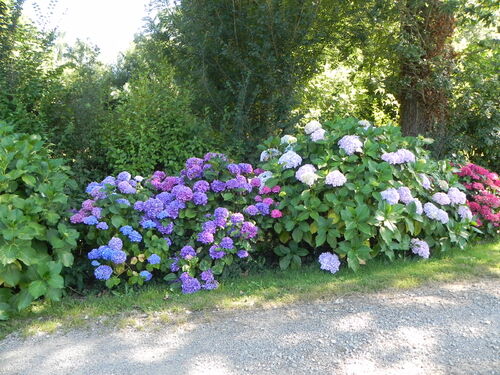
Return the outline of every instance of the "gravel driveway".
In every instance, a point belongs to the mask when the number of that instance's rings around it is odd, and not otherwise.
[[[10,337],[0,342],[0,374],[108,374],[159,374],[163,375],[206,374],[371,374],[500,374],[500,279],[484,279],[459,283],[435,285],[407,291],[390,291],[366,295],[359,295],[268,309],[227,312],[209,312],[189,314],[187,323],[174,325],[168,324],[142,330],[131,329],[113,330],[96,326],[90,329],[24,339]]]

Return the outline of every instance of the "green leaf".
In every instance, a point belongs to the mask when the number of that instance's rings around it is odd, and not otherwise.
[[[7,284],[13,287],[15,287],[19,282],[21,278],[21,273],[18,266],[15,264],[7,264],[3,270],[0,266],[0,280],[2,280]]]
[[[168,282],[172,282],[178,279],[178,276],[174,273],[170,273],[166,275],[163,279],[163,280]]]
[[[24,309],[30,305],[34,298],[33,297],[29,292],[27,289],[23,289],[22,291],[13,298],[13,302],[16,307],[18,311],[20,311]]]
[[[36,181],[35,177],[26,174],[22,176],[22,181],[27,185],[31,187],[35,186],[36,182]]]
[[[295,228],[292,233],[292,237],[294,241],[298,243],[299,242],[302,240],[303,234],[302,230],[299,228]]]
[[[282,270],[286,270],[289,266],[292,259],[292,256],[289,254],[284,257],[280,259],[279,263],[280,267]]]
[[[58,275],[52,275],[51,277],[48,281],[48,285],[52,288],[56,289],[60,289],[64,288],[64,281],[63,277],[57,274]]]
[[[319,233],[318,234],[316,237],[316,245],[317,247],[321,246],[325,243],[326,239],[326,232],[323,231]]]
[[[73,264],[74,260],[74,256],[69,252],[62,252],[58,254],[60,260],[65,267],[69,267]]]
[[[40,280],[37,280],[30,283],[28,288],[29,292],[34,299],[36,299],[43,295],[44,295],[47,290],[47,285],[44,281]]]
[[[124,219],[120,216],[118,215],[113,215],[111,219],[111,221],[112,225],[116,228],[120,228],[123,224],[124,223]]]

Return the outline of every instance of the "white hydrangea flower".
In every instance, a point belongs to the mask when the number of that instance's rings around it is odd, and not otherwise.
[[[313,165],[309,164],[300,167],[297,171],[295,175],[297,179],[303,183],[309,185],[307,186],[312,186],[314,183],[319,177],[316,173],[316,169]]]
[[[281,137],[281,144],[286,144],[288,145],[293,144],[297,142],[297,138],[291,135],[283,135],[285,136]]]
[[[302,162],[302,158],[297,153],[292,150],[289,150],[280,157],[278,161],[279,164],[282,164],[285,169],[294,168],[300,166]]]
[[[305,133],[309,135],[318,130],[322,128],[321,122],[320,124],[319,121],[316,120],[312,120],[306,125],[304,129]]]
[[[263,162],[265,162],[273,158],[274,157],[281,155],[281,152],[278,150],[274,148],[270,148],[272,149],[265,150],[261,153],[260,157],[260,161]]]
[[[366,130],[367,129],[371,127],[372,126],[370,122],[367,120],[361,120],[357,123],[361,126]]]
[[[319,129],[311,133],[310,137],[313,142],[316,142],[320,140],[324,140],[325,139],[325,135],[326,131],[323,129]]]

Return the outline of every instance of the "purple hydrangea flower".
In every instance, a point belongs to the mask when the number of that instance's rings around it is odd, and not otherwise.
[[[118,188],[121,193],[126,194],[134,194],[136,193],[136,189],[133,187],[132,187],[130,183],[126,181],[120,181],[118,184]]]
[[[255,205],[261,214],[266,215],[268,215],[270,213],[270,209],[268,204],[261,202]]]
[[[96,187],[100,187],[100,184],[96,182],[92,182],[88,184],[85,191],[86,191],[86,193],[90,194]]]
[[[139,275],[145,280],[143,281],[147,281],[151,280],[152,276],[152,274],[148,271],[144,270],[139,273]]]
[[[155,265],[160,263],[161,261],[161,257],[156,254],[151,254],[147,259],[150,264]]]
[[[180,268],[178,264],[179,258],[175,257],[170,259],[174,260],[173,261],[173,262],[170,266],[171,273],[172,272],[176,272],[180,270]]]
[[[191,201],[193,197],[193,193],[191,189],[191,188],[188,187],[183,185],[177,185],[172,189],[172,193],[176,196],[177,200],[181,202],[186,202]]]
[[[104,265],[100,265],[94,270],[94,274],[97,280],[108,280],[111,276],[113,272],[112,268],[110,266]]]
[[[73,224],[77,224],[82,223],[85,217],[82,213],[76,213],[70,217],[70,222]]]
[[[248,251],[244,250],[240,250],[238,251],[237,251],[236,255],[240,258],[245,258],[249,256],[249,255]]]
[[[148,217],[153,218],[154,218],[162,211],[164,207],[163,202],[159,199],[153,198],[149,198],[148,200],[144,202],[142,211],[144,211]]]
[[[208,182],[204,180],[200,180],[200,181],[195,182],[193,186],[193,191],[196,192],[205,193],[210,190],[210,186]]]
[[[213,192],[218,193],[224,191],[226,188],[226,184],[223,182],[218,180],[214,180],[211,184],[211,188]]]
[[[244,212],[249,215],[254,216],[258,214],[259,214],[259,209],[254,205],[250,205],[244,209]]]
[[[215,234],[216,233],[216,229],[217,227],[215,222],[213,221],[208,221],[204,223],[203,222],[202,228],[204,232],[209,232],[207,233]]]
[[[214,242],[214,235],[211,233],[203,231],[198,234],[197,239],[200,242],[206,244],[210,244]]]
[[[212,259],[219,259],[225,256],[226,253],[215,245],[212,245],[209,250],[209,254]]]
[[[452,187],[448,190],[447,194],[450,200],[451,204],[465,204],[466,202],[466,194],[462,192],[458,189],[454,187]]]
[[[230,216],[230,219],[233,224],[242,223],[244,221],[244,217],[243,214],[239,213],[235,213]]]
[[[433,195],[432,198],[435,202],[441,205],[448,205],[451,203],[450,199],[447,194],[442,192],[438,192]]]
[[[431,219],[437,219],[438,215],[438,211],[439,209],[433,204],[429,202],[427,203],[425,203],[423,209],[427,217]]]
[[[324,252],[326,253],[322,253],[319,257],[320,268],[327,271],[331,272],[333,274],[337,272],[339,270],[340,266],[340,261],[337,255],[329,252]]]
[[[224,218],[224,219],[228,218],[229,214],[229,212],[226,208],[220,207],[218,208],[216,208],[214,212],[214,217],[217,218]]]
[[[241,233],[247,238],[252,238],[256,236],[258,232],[258,227],[256,227],[253,223],[249,222],[244,222],[241,229]]]
[[[109,229],[109,227],[107,223],[105,222],[99,222],[96,226],[96,228],[101,230],[105,230]]]
[[[253,173],[253,168],[251,164],[247,163],[239,163],[238,165],[240,169],[240,173],[243,174],[249,174]]]
[[[224,228],[225,227],[227,223],[227,219],[222,217],[216,217],[214,221],[217,227],[222,228]]]
[[[176,198],[174,194],[167,192],[162,192],[156,195],[156,199],[158,199],[165,205],[169,204],[170,203],[176,199],[174,198]]]
[[[429,258],[430,252],[429,246],[428,245],[425,241],[417,239],[412,239],[411,242],[411,249],[413,253],[418,255],[425,259]]]
[[[117,237],[114,237],[109,240],[108,245],[111,249],[116,250],[122,250],[123,246],[123,243],[121,239]]]
[[[344,150],[347,155],[351,155],[357,152],[361,151],[363,145],[361,141],[358,136],[354,135],[347,135],[343,137],[338,141],[338,146],[342,149]]]
[[[392,205],[397,204],[400,198],[397,190],[393,188],[389,188],[381,192],[381,194],[382,198],[390,204]]]
[[[196,256],[196,252],[192,246],[187,245],[182,248],[180,252],[181,257],[187,260],[188,260]]]
[[[98,219],[102,218],[101,217],[102,212],[102,208],[100,207],[95,207],[93,208],[92,208],[91,212],[93,216],[94,216]]]
[[[91,211],[94,207],[95,200],[88,199],[82,202],[82,209],[89,211]]]
[[[426,174],[421,173],[420,175],[419,173],[419,177],[421,181],[422,186],[427,190],[431,189],[432,185],[431,186],[431,182],[429,179]]]
[[[174,228],[174,225],[171,221],[169,224],[165,226],[160,224],[161,223],[156,223],[156,227],[159,232],[164,235],[168,235],[172,233]]]
[[[390,153],[386,153],[382,154],[381,159],[386,162],[392,165],[396,165],[401,163],[400,157],[397,153],[393,152],[388,152]]]
[[[234,248],[234,244],[232,239],[229,237],[223,237],[220,243],[220,245],[222,248],[230,250]]]
[[[127,172],[124,171],[124,172],[119,173],[116,179],[119,181],[129,181],[131,178],[131,174]]]
[[[146,202],[138,201],[134,203],[134,210],[139,211],[143,211],[144,209],[144,203]]]
[[[412,202],[414,202],[416,206],[416,213],[420,215],[423,213],[423,209],[422,204],[419,199],[413,198],[412,200],[407,203],[407,205],[411,203]]]
[[[196,292],[200,290],[201,289],[201,285],[198,279],[192,277],[186,272],[184,272],[180,277],[180,278],[182,285],[182,293],[185,294],[191,294]]]
[[[337,170],[331,172],[327,175],[325,179],[325,183],[334,187],[336,187],[343,186],[346,182],[347,180],[344,174]]]
[[[209,269],[208,270],[201,272],[200,277],[203,281],[208,282],[210,282],[214,280],[214,276],[212,271],[213,270]]]
[[[399,150],[395,152],[398,154],[400,161],[400,163],[404,163],[415,162],[416,159],[414,154],[410,151],[406,149],[399,149]]]
[[[208,198],[206,194],[201,192],[195,192],[193,195],[193,202],[197,205],[206,205],[208,202]]]
[[[227,168],[231,174],[235,175],[239,175],[241,172],[239,166],[236,164],[229,164],[228,163]]]

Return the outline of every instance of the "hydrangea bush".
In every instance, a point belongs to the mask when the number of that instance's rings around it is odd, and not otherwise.
[[[21,310],[29,306],[31,302],[41,297],[59,301],[64,287],[64,280],[61,274],[62,269],[73,264],[73,252],[79,234],[68,225],[66,215],[68,208],[68,197],[64,189],[74,183],[69,177],[69,168],[64,165],[62,159],[52,159],[46,145],[39,136],[14,133],[13,128],[0,123],[0,320],[7,319],[12,310]]]
[[[253,245],[282,215],[276,199],[281,188],[276,186],[272,189],[263,185],[266,176],[258,177],[260,172],[247,163],[231,164],[224,154],[208,153],[202,158],[189,158],[179,176],[168,176],[165,172],[157,171],[149,178],[133,177],[125,171],[114,177],[108,176],[102,181],[89,184],[86,191],[90,196],[72,216],[70,221],[86,229],[86,242],[95,246],[87,255],[95,269],[95,277],[106,282],[107,287],[117,286],[125,278],[129,284],[142,284],[157,276],[181,288],[183,293],[193,293],[201,289],[215,289],[218,284],[216,276],[222,274],[226,265],[247,260],[253,251]]]
[[[273,228],[283,245],[291,249],[301,248],[303,256],[311,251],[315,253],[323,253],[319,259],[322,268],[335,272],[338,268],[337,256],[355,270],[369,259],[382,255],[392,259],[399,255],[412,253],[425,258],[440,250],[445,251],[452,246],[464,247],[470,234],[472,215],[466,204],[466,197],[463,186],[459,184],[451,166],[445,161],[433,161],[423,147],[433,140],[421,138],[402,137],[399,128],[394,126],[374,127],[369,122],[346,119],[335,122],[327,122],[323,125],[316,121],[309,122],[298,134],[269,138],[262,147],[261,161],[268,188],[280,186],[282,199],[279,207],[283,212],[283,219],[274,224]],[[286,252],[280,247],[277,254],[284,257]]]
[[[500,180],[498,174],[490,171],[480,166],[473,164],[469,164],[462,167],[457,174],[467,190],[467,204],[474,215],[477,216],[477,224],[482,230],[491,235],[499,234],[500,228]]]

